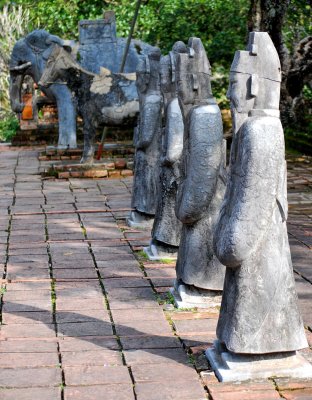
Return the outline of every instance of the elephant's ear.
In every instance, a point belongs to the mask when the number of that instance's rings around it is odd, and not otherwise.
[[[59,37],[58,36],[49,34],[47,38],[46,39],[45,43],[48,45],[50,45],[55,43],[59,45],[59,46],[63,46],[63,42],[65,42]]]

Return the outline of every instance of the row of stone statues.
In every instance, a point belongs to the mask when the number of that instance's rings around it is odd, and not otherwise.
[[[230,100],[233,122],[233,136],[228,173],[225,168],[226,152],[220,111],[212,94],[210,82],[211,71],[209,62],[200,39],[191,37],[187,45],[177,41],[169,55],[161,57],[159,49],[154,49],[139,64],[137,72],[137,87],[140,100],[140,119],[135,136],[136,156],[132,204],[133,210],[128,221],[130,226],[153,226],[151,246],[145,250],[151,259],[177,257],[175,293],[179,305],[217,305],[223,292],[215,346],[207,351],[207,357],[220,380],[239,380],[277,376],[312,377],[312,366],[295,351],[308,346],[298,307],[286,227],[287,203],[286,168],[283,131],[279,117],[279,102],[281,75],[279,58],[269,35],[263,32],[252,32],[246,51],[236,51],[231,68],[228,96]],[[161,118],[164,107],[164,126]]]

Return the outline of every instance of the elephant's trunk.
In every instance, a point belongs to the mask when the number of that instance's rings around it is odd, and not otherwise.
[[[16,71],[22,71],[31,66],[32,65],[31,62],[26,62],[26,63],[12,67],[10,67],[10,71],[14,72],[14,71],[18,72]]]
[[[12,74],[11,72],[10,77],[10,97],[11,107],[13,111],[17,113],[21,113],[23,110],[25,105],[21,102],[21,89],[23,81],[24,75],[20,75]]]

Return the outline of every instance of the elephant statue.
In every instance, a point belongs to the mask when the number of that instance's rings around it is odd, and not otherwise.
[[[21,88],[25,74],[31,76],[34,82],[38,83],[42,74],[49,56],[55,43],[65,47],[70,45],[73,41],[65,41],[57,36],[49,34],[46,30],[34,30],[25,37],[17,41],[12,51],[10,63],[10,91],[11,107],[14,112],[21,113],[25,105],[21,101]],[[69,88],[64,84],[56,82],[52,84],[49,88],[44,88],[39,86],[42,91],[47,97],[56,101],[58,111],[59,125],[59,131],[58,148],[77,148],[76,131],[76,112],[75,101]]]

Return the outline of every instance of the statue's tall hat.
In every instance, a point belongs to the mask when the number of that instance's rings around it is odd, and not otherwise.
[[[243,73],[252,75],[256,74],[261,78],[279,82],[281,82],[281,67],[279,57],[275,47],[268,33],[266,32],[251,32],[249,35],[249,40],[246,51],[236,51],[230,71],[232,72]]]

